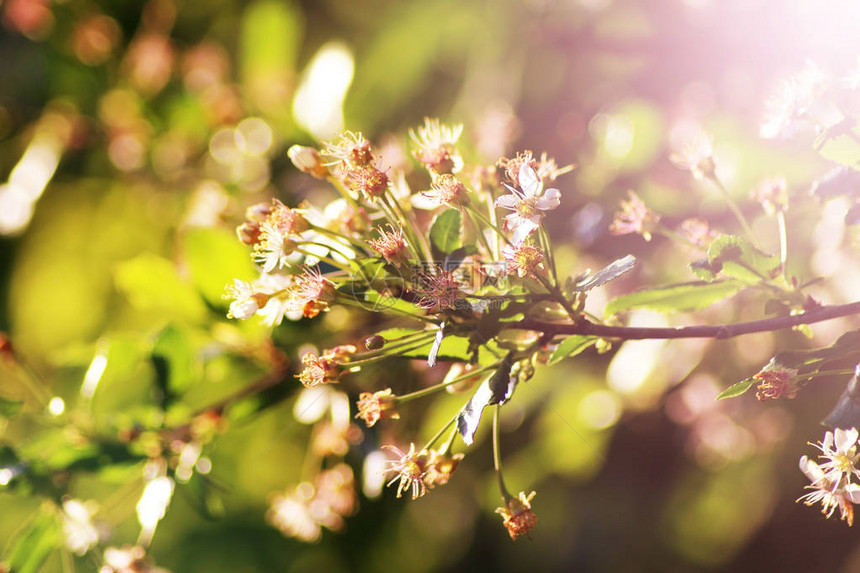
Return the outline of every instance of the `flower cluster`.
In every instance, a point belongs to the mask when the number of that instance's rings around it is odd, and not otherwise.
[[[806,488],[813,490],[796,500],[809,506],[822,503],[822,513],[830,518],[838,508],[842,519],[852,526],[854,517],[853,505],[860,502],[860,484],[854,483],[851,479],[860,477],[860,470],[856,465],[860,457],[858,453],[858,439],[860,432],[854,428],[847,430],[838,428],[831,432],[826,432],[823,441],[813,445],[822,452],[818,457],[825,462],[817,463],[804,455],[800,459],[800,469],[811,482]]]
[[[272,495],[267,519],[287,536],[306,541],[315,541],[319,539],[323,527],[335,531],[342,530],[345,525],[344,518],[354,513],[357,507],[353,472],[349,465],[342,463],[318,474],[314,482],[303,482],[287,493]]]

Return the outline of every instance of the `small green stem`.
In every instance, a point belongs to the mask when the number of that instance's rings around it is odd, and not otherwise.
[[[703,252],[707,252],[707,248],[688,239],[681,234],[676,232],[661,224],[654,229],[654,233],[658,233],[670,239],[699,250]]]
[[[443,435],[445,431],[453,425],[457,420],[459,415],[459,411],[428,441],[428,442],[419,452],[428,452],[432,447],[435,442]]]
[[[399,314],[414,319],[433,324],[438,324],[437,321],[426,316],[409,312],[405,310],[393,306],[380,310],[372,310],[372,312],[389,312]],[[338,301],[344,304],[368,310],[368,306],[367,303],[362,303],[347,295],[338,296]]]
[[[348,190],[344,187],[343,182],[335,177],[329,176],[328,180],[341,196],[350,206],[356,214],[362,221],[367,228],[371,228],[372,224],[368,216],[356,199],[352,197]]]
[[[497,236],[502,238],[508,245],[513,245],[512,241],[510,241],[501,229],[484,215],[479,211],[473,209],[472,212],[483,222],[496,231]],[[498,252],[496,256],[498,259]],[[468,209],[469,207],[465,207]]]
[[[301,248],[302,247],[297,247],[295,251],[304,255],[308,257],[313,257],[325,262],[339,269],[348,273],[351,273],[353,269],[349,266],[344,264],[337,261],[331,257],[313,253]]]
[[[539,227],[539,241],[544,253],[546,259],[547,259],[553,280],[553,284],[557,286],[558,284],[558,279],[554,256],[551,249],[550,241],[548,235],[543,227]]]
[[[541,274],[536,273],[532,276],[535,276],[553,297],[558,302],[559,302],[574,322],[578,321],[581,314],[576,312],[571,303],[563,294],[557,285],[551,284],[548,279]]]
[[[708,178],[716,187],[723,197],[726,203],[745,233],[753,244],[760,249],[760,245],[749,224],[738,206],[732,198],[723,183],[715,174],[711,174]]]
[[[470,208],[466,207],[463,210],[466,214],[475,230],[479,240],[487,251],[488,256],[493,256],[494,252],[490,246],[480,226],[476,220],[475,216]]]
[[[508,491],[504,483],[502,472],[502,466],[500,450],[499,427],[499,419],[500,405],[496,405],[494,409],[493,424],[493,445],[494,467],[497,477],[500,492],[506,504],[510,500],[514,498]]]
[[[489,370],[498,368],[499,362],[486,366],[456,377],[452,379],[421,390],[400,396],[395,398],[395,403],[399,404],[430,395],[435,393],[449,386],[478,375]]]
[[[782,209],[777,209],[777,219],[780,243],[780,267],[784,281],[788,284],[787,269],[787,258],[788,254],[787,249],[787,232],[785,214]]]

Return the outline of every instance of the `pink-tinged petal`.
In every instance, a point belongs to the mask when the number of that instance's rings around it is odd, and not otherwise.
[[[528,220],[523,220],[514,230],[512,238],[512,242],[516,245],[520,244],[539,226]]]
[[[833,449],[834,440],[834,436],[832,432],[827,431],[822,442],[821,443],[821,447],[822,451],[828,451]]]
[[[520,202],[520,198],[513,194],[509,194],[500,197],[496,199],[495,206],[513,210],[517,208],[518,203]]]
[[[853,428],[849,430],[838,428],[835,431],[835,444],[838,452],[846,452],[857,444],[858,436],[858,431]]]
[[[844,490],[846,496],[852,503],[856,504],[860,503],[860,485],[851,483],[845,486]]]
[[[533,169],[525,161],[520,167],[518,174],[518,182],[521,189],[527,197],[535,197],[540,193],[541,187],[541,181]]]
[[[542,196],[536,200],[535,205],[538,209],[546,211],[554,209],[560,205],[560,192],[556,189],[552,188],[545,191],[544,196]]]
[[[825,475],[817,463],[811,460],[805,455],[800,458],[799,465],[800,469],[813,484],[814,484],[824,479]]]

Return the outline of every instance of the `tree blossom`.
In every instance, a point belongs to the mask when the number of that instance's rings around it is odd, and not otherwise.
[[[426,464],[426,470],[424,480],[428,488],[433,488],[437,485],[443,485],[447,484],[451,476],[458,466],[461,461],[464,457],[463,453],[451,455],[447,452],[431,450],[429,458]]]
[[[669,156],[670,161],[679,169],[690,171],[695,179],[712,178],[715,173],[716,164],[713,158],[713,143],[709,136],[700,131],[696,133]]]
[[[336,299],[336,291],[334,285],[324,277],[318,268],[306,268],[302,274],[296,276],[290,291],[290,298],[286,305],[288,310],[297,311],[301,310],[305,318],[312,318],[316,316],[322,311],[328,310],[329,306]]]
[[[825,88],[825,76],[820,69],[808,62],[806,67],[799,73],[783,82],[776,94],[766,103],[764,117],[759,134],[766,139],[772,139],[780,137],[790,137],[798,131],[798,120],[803,119],[814,105]]]
[[[615,213],[613,221],[609,229],[613,235],[638,234],[642,236],[646,241],[650,241],[651,237],[651,233],[660,221],[660,217],[647,208],[645,204],[634,191],[630,190],[628,193],[628,200],[620,203],[621,211]]]
[[[431,190],[423,192],[421,195],[428,199],[434,207],[438,207],[444,204],[453,207],[460,207],[470,204],[470,199],[466,187],[452,175],[445,174],[437,177],[431,184]]]
[[[543,254],[536,246],[519,244],[520,245],[508,245],[504,247],[502,251],[505,261],[505,274],[515,274],[521,278],[528,276],[535,276],[540,267],[543,260]]]
[[[415,130],[410,130],[409,135],[417,147],[413,152],[414,157],[429,170],[437,174],[458,173],[463,167],[463,161],[456,147],[456,143],[464,127],[460,124],[450,127],[443,124],[437,119],[425,118],[424,125]]]
[[[798,387],[792,384],[797,375],[797,370],[781,369],[777,370],[765,370],[754,375],[753,378],[760,381],[756,389],[756,397],[760,402],[769,399],[777,399],[782,396],[789,398],[794,398],[797,394]]]
[[[389,231],[380,231],[379,239],[367,240],[369,246],[380,254],[388,263],[398,267],[407,263],[408,259],[406,255],[407,251],[407,243],[404,237],[403,230],[399,226],[396,230],[393,226],[389,225]]]
[[[381,419],[399,419],[400,415],[395,408],[396,398],[389,387],[384,390],[373,393],[366,392],[359,394],[359,401],[357,402],[358,414],[354,417],[361,418],[366,423],[367,427],[372,427],[375,423]]]
[[[860,457],[857,446],[858,439],[860,432],[854,428],[847,430],[836,428],[834,432],[826,432],[823,441],[813,445],[823,453],[818,457],[828,460],[818,465],[825,474],[826,479],[832,482],[838,482],[843,475],[846,481],[850,482],[852,475],[860,477],[860,471],[855,465]]]
[[[535,526],[537,521],[537,517],[531,509],[530,503],[535,495],[534,491],[527,495],[523,492],[520,492],[517,498],[510,498],[507,502],[505,507],[497,508],[496,512],[503,516],[503,524],[507,529],[512,540],[520,536],[525,535],[530,537],[530,532]]]
[[[334,160],[328,165],[339,165],[345,168],[353,168],[366,166],[371,164],[374,159],[370,143],[364,138],[362,134],[348,131],[342,134],[338,140],[324,143],[322,154]]]
[[[560,203],[560,193],[558,189],[552,188],[543,191],[543,185],[533,168],[524,162],[519,169],[518,180],[521,192],[510,186],[505,185],[511,193],[500,197],[496,200],[495,205],[515,212],[505,216],[505,229],[513,232],[513,244],[520,244],[529,235],[538,228],[544,215],[543,211],[555,209]]]
[[[397,497],[400,498],[404,492],[411,491],[413,500],[424,495],[428,489],[424,480],[426,471],[426,454],[420,452],[416,453],[414,444],[410,444],[409,452],[404,452],[395,446],[387,445],[382,447],[391,450],[398,455],[398,459],[388,461],[389,466],[386,472],[395,472],[395,477],[386,485],[390,486],[398,481]]]
[[[831,517],[837,508],[840,510],[841,520],[846,521],[849,526],[853,525],[853,504],[860,503],[860,485],[845,482],[841,477],[836,481],[829,480],[823,468],[805,456],[801,456],[799,465],[801,470],[812,483],[806,487],[812,491],[800,497],[797,501],[809,506],[820,502],[822,506],[822,512],[827,518]]]
[[[415,289],[415,293],[418,298],[416,304],[421,308],[433,313],[456,307],[456,301],[462,299],[463,295],[460,291],[460,285],[451,271],[436,269],[435,272],[429,271],[422,271],[417,274],[418,283]]]

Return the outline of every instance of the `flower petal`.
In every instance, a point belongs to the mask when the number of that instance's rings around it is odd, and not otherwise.
[[[837,451],[845,453],[854,446],[856,445],[858,438],[858,431],[853,428],[846,430],[839,428],[835,429],[835,444]]]
[[[527,219],[521,219],[522,222],[515,227],[512,238],[512,242],[517,245],[521,244],[534,230],[538,228],[538,225]]]
[[[542,196],[536,200],[535,205],[538,209],[546,211],[554,209],[560,205],[560,193],[558,189],[552,188],[545,191],[544,196]]]
[[[541,181],[534,170],[530,166],[528,163],[524,162],[520,167],[518,174],[518,182],[520,187],[527,197],[535,197],[540,193],[541,187]]]
[[[520,198],[513,194],[509,194],[500,197],[496,199],[495,206],[513,210],[517,208],[518,203],[520,202]]]
[[[800,458],[799,465],[800,469],[813,484],[817,483],[825,477],[824,473],[816,462],[812,461],[805,455]]]
[[[846,496],[852,503],[856,504],[860,503],[860,485],[851,483],[845,486],[844,491]]]

